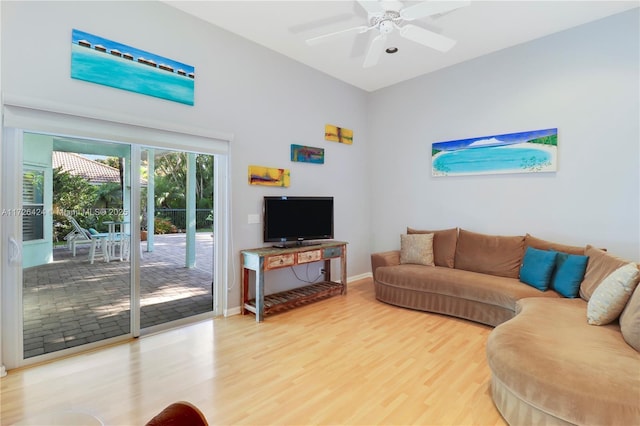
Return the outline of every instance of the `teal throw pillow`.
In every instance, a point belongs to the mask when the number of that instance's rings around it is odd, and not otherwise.
[[[584,277],[589,257],[587,256],[570,254],[561,252],[557,252],[556,263],[555,270],[551,278],[550,284],[550,288],[554,290],[563,296],[569,298],[577,298],[581,283]]]
[[[544,292],[548,289],[552,273],[555,267],[557,252],[536,249],[531,247],[527,247],[523,259],[522,265],[520,271],[520,281],[536,288]]]
[[[88,230],[91,235],[96,235],[98,234],[97,230],[96,230],[93,228],[89,228],[89,230]]]

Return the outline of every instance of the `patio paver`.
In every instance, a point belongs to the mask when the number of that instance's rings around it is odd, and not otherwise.
[[[88,262],[88,247],[78,248],[76,258],[64,247],[54,248],[54,262],[24,270],[23,275],[24,354],[26,358],[130,333],[130,262],[111,261],[107,263],[97,259],[93,265]],[[213,240],[210,233],[196,233],[196,267],[185,268],[186,235],[182,234],[155,235],[154,252],[143,252],[140,274],[141,306],[141,329],[209,311],[213,308],[212,276]],[[146,250],[146,242],[141,245]]]

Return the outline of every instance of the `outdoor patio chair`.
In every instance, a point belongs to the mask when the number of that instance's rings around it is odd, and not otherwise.
[[[122,235],[122,243],[120,240],[121,236],[118,232],[110,236],[110,233],[99,233],[92,229],[87,230],[81,227],[74,217],[66,214],[66,217],[75,229],[64,238],[67,240],[67,246],[72,250],[73,256],[76,256],[76,245],[84,243],[90,244],[89,255],[89,261],[93,265],[96,255],[101,255],[106,263],[111,260],[111,253],[115,253],[113,245],[117,244],[122,252],[121,259],[129,261],[129,235]]]
[[[76,256],[76,246],[79,244],[92,244],[92,240],[91,235],[89,231],[81,227],[78,223],[73,217],[69,215],[64,215],[67,219],[72,225],[74,229],[64,237],[66,241],[67,248],[71,250],[74,257]]]

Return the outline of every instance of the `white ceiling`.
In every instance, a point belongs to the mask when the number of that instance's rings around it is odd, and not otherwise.
[[[339,1],[310,0],[287,1],[236,1],[165,1],[169,5],[200,18],[348,83],[367,91],[372,91],[490,53],[640,6],[639,0],[629,1],[486,1],[472,0],[470,5],[446,14],[418,20],[411,23],[457,40],[457,44],[447,53],[439,52],[400,37],[394,31],[387,41],[387,47],[394,46],[400,50],[392,55],[383,53],[378,64],[370,68],[362,67],[368,44],[375,36],[375,30],[364,34],[351,35],[316,46],[307,46],[306,39],[332,32],[367,24],[367,14],[356,1],[345,0]],[[406,7],[420,2],[404,1]]]

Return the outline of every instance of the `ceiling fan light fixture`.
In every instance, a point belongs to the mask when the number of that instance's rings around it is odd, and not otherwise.
[[[384,34],[388,34],[393,31],[394,28],[393,21],[389,20],[384,20],[379,23],[379,29],[380,33]]]

